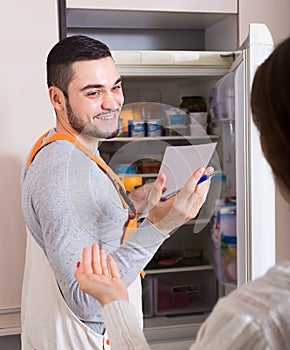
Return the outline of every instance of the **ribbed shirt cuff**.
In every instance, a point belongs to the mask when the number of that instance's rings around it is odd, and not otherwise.
[[[110,339],[111,345],[112,350],[117,349],[145,349],[143,350],[149,349],[149,347],[135,313],[135,309],[134,305],[129,302],[123,300],[119,300],[110,303],[104,306],[102,310],[102,316]]]

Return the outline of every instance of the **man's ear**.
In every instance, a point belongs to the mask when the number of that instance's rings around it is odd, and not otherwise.
[[[62,91],[58,88],[54,86],[51,86],[49,89],[49,95],[51,103],[56,111],[61,111],[65,110],[66,104],[65,97]]]

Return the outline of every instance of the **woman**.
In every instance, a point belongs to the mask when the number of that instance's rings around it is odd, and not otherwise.
[[[280,350],[290,349],[290,260],[273,267],[263,276],[238,288],[225,298],[220,299],[212,312],[199,331],[196,342],[190,349],[224,349],[271,349]],[[254,116],[254,121],[260,132],[260,138],[263,151],[273,171],[278,186],[286,200],[290,203],[290,144],[289,140],[290,130],[290,38],[279,45],[262,65],[258,69],[255,76],[252,91],[252,108]],[[103,307],[102,313],[111,341],[112,349],[150,349],[136,320],[133,307],[128,301],[128,295],[124,284],[120,278],[114,260],[108,257],[109,273],[105,254],[96,244],[92,249],[92,261],[90,257],[90,251],[87,247],[83,251],[83,258],[76,271],[76,277],[82,290],[99,300]]]

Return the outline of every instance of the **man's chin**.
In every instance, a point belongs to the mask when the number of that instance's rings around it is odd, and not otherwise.
[[[115,131],[110,133],[106,133],[94,130],[92,130],[88,128],[84,128],[81,133],[84,135],[85,135],[100,139],[110,139],[116,137],[119,133],[119,129],[115,130]]]
[[[115,137],[119,134],[119,129],[117,129],[117,130],[109,135],[110,136],[104,137],[107,139],[111,139]]]

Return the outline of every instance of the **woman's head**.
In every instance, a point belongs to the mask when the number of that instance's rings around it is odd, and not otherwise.
[[[254,121],[260,132],[261,144],[264,153],[273,171],[277,183],[283,196],[290,202],[290,144],[289,140],[290,136],[290,37],[276,48],[268,58],[258,69],[255,75],[252,88],[251,103]]]

